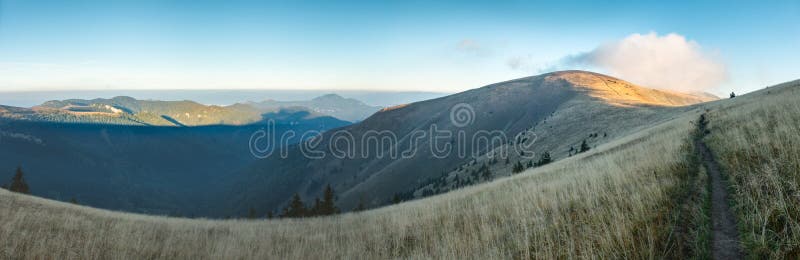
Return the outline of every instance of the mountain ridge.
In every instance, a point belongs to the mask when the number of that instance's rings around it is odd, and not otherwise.
[[[260,109],[272,109],[290,107],[306,107],[315,112],[318,113],[331,115],[340,119],[355,122],[360,121],[380,110],[382,107],[372,106],[368,105],[361,101],[356,99],[343,97],[337,94],[333,93],[319,96],[307,101],[278,101],[269,99],[258,102],[247,102],[242,104],[253,106]]]
[[[60,122],[116,124],[125,125],[182,126],[223,125],[244,125],[257,123],[271,119],[269,115],[303,111],[307,112],[306,119],[328,116],[347,121],[359,121],[379,109],[365,104],[355,99],[346,98],[333,94],[328,94],[306,101],[271,101],[240,103],[226,106],[206,105],[191,100],[171,101],[149,100],[140,100],[127,96],[118,96],[111,98],[51,100],[30,108],[22,108],[3,106],[0,112],[0,117],[8,119]]]
[[[318,196],[322,185],[331,184],[340,194],[340,207],[351,208],[362,201],[372,207],[389,203],[394,195],[416,189],[426,179],[452,175],[455,168],[479,167],[492,161],[486,154],[510,149],[515,137],[524,132],[533,131],[538,137],[536,153],[549,151],[556,160],[568,157],[568,147],[580,145],[581,141],[587,141],[593,146],[654,122],[668,119],[671,114],[690,108],[684,106],[711,100],[710,98],[645,88],[605,75],[580,71],[565,71],[544,74],[501,82],[447,96],[382,110],[361,122],[322,134],[320,147],[331,146],[331,139],[337,131],[345,131],[357,137],[373,132],[389,131],[397,137],[390,150],[417,152],[414,158],[387,159],[368,154],[365,158],[341,158],[304,159],[297,145],[291,146],[288,158],[268,158],[258,161],[245,171],[238,173],[243,185],[234,190],[248,190],[242,194],[231,193],[237,212],[250,207],[274,210],[281,206],[294,192],[306,197]],[[496,149],[473,149],[474,143],[468,140],[464,144],[467,154],[478,153],[474,158],[455,156],[433,159],[434,155],[427,149],[406,144],[414,132],[426,130],[435,125],[439,130],[455,132],[463,131],[468,137],[483,131],[500,131],[507,137],[506,144]],[[451,120],[452,108],[463,103],[472,109],[473,122],[465,126],[456,126]],[[511,174],[511,166],[495,163],[488,166],[493,175],[501,176]],[[363,148],[365,143],[355,138],[353,145],[356,154],[371,153]],[[519,156],[509,153],[509,160],[528,162]],[[418,146],[432,146],[435,142],[424,140]]]
[[[534,159],[509,151],[522,140],[535,140],[535,146],[531,152],[537,156],[548,151],[554,160],[566,159],[584,142],[593,147],[656,122],[667,120],[674,114],[692,108],[679,105],[702,101],[704,97],[696,97],[643,88],[615,78],[588,72],[572,71],[551,73],[506,81],[447,96],[384,109],[353,125],[322,120],[306,110],[293,110],[283,102],[281,111],[258,115],[273,119],[282,127],[278,135],[290,130],[297,132],[315,131],[322,147],[329,147],[334,134],[344,131],[360,138],[384,130],[397,137],[388,148],[372,147],[371,143],[358,139],[353,142],[355,157],[313,159],[305,157],[300,147],[308,142],[289,144],[280,154],[286,153],[287,158],[271,157],[256,161],[247,149],[248,137],[262,125],[226,126],[157,127],[143,125],[134,127],[116,122],[106,125],[25,123],[12,117],[37,115],[35,110],[48,109],[61,113],[110,113],[124,116],[131,112],[144,111],[149,104],[125,96],[98,102],[73,100],[61,103],[55,102],[33,109],[0,106],[0,130],[9,130],[2,142],[14,141],[21,151],[40,151],[37,139],[46,144],[58,143],[63,150],[74,150],[71,162],[86,162],[63,171],[76,176],[105,162],[103,158],[113,161],[118,172],[113,180],[136,179],[139,174],[145,174],[143,180],[158,179],[158,168],[137,169],[136,165],[147,165],[146,157],[112,158],[104,156],[132,148],[131,153],[157,154],[129,141],[147,137],[145,144],[170,144],[158,138],[175,139],[186,153],[191,153],[191,146],[205,147],[201,151],[236,150],[222,155],[232,166],[201,167],[205,176],[226,176],[215,190],[219,197],[206,202],[206,210],[194,208],[191,212],[211,217],[245,213],[250,207],[262,212],[279,209],[295,192],[306,198],[317,197],[328,183],[336,190],[341,208],[349,211],[362,201],[368,208],[388,204],[399,194],[406,199],[444,192],[464,186],[512,174],[512,166],[517,163],[527,164]],[[465,156],[449,155],[438,159],[429,147],[451,143],[456,140],[422,140],[417,144],[409,144],[415,133],[429,131],[434,125],[439,130],[471,137],[483,131],[496,131],[506,136],[503,143],[484,148],[470,138],[463,143]],[[457,107],[468,107],[472,119],[463,125],[454,121],[453,111]],[[7,155],[0,165],[13,168],[20,163],[17,152],[6,151]],[[411,151],[416,155],[408,158],[380,157],[378,152]],[[167,176],[180,176],[180,165],[161,164],[169,169]],[[147,188],[167,191],[175,182],[164,182],[170,185]],[[166,206],[151,201],[140,205],[162,208]],[[142,189],[123,199],[140,199]],[[485,166],[489,173],[478,177],[473,174]],[[196,102],[172,101],[183,106],[197,106]],[[214,138],[191,139],[202,133],[211,134]],[[175,157],[179,164],[192,163],[188,158]],[[150,128],[169,131],[155,136]],[[34,171],[56,171],[50,168],[34,167]],[[182,123],[181,117],[160,118]],[[292,127],[296,122],[305,122],[300,128]],[[170,207],[182,204],[170,199]],[[331,95],[319,99],[342,99]],[[204,162],[213,163],[213,159],[202,157]],[[54,158],[48,165],[59,165]]]

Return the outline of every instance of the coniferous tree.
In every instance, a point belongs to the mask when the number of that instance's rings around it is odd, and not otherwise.
[[[490,179],[492,174],[487,165],[485,164],[483,164],[478,170],[479,173],[480,171],[481,176],[485,179]]]
[[[736,96],[737,95],[733,92],[730,93],[730,98],[735,98]]]
[[[267,214],[267,218],[270,219],[272,219],[274,216],[272,210],[270,210]]]
[[[283,211],[281,217],[297,218],[306,216],[307,209],[306,209],[305,205],[302,200],[298,193],[295,193],[291,201]]]
[[[534,166],[533,161],[531,160],[529,161],[528,162],[526,166],[526,168],[530,168]]]
[[[519,173],[523,171],[524,169],[523,165],[519,161],[513,166],[512,171],[512,173]]]
[[[322,204],[321,200],[317,197],[312,207],[308,210],[307,215],[309,216],[313,216],[322,215],[324,214],[321,214],[322,209],[321,211]]]
[[[77,200],[73,197],[72,197],[69,202],[72,204],[78,205],[78,204]]]
[[[339,213],[339,209],[335,205],[335,194],[331,186],[327,185],[324,191],[323,195],[323,199],[320,206],[319,213],[321,215],[331,215]]]
[[[579,149],[578,153],[582,153],[590,150],[591,149],[586,142],[586,140],[584,140],[581,145],[580,150]]]
[[[28,185],[24,178],[24,174],[21,168],[22,167],[18,167],[10,185],[9,186],[9,190],[13,192],[21,193],[26,194],[30,194],[30,190]]]
[[[541,157],[539,161],[538,161],[536,165],[539,166],[545,165],[551,162],[552,162],[551,156],[550,156],[549,152],[544,152]]]

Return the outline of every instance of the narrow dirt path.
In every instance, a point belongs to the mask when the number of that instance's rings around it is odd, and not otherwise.
[[[728,193],[720,172],[720,167],[702,138],[706,133],[707,122],[704,114],[702,115],[699,124],[699,129],[702,135],[695,138],[695,146],[709,175],[709,180],[711,183],[711,212],[712,232],[711,251],[713,259],[743,259],[743,255],[741,250],[738,229],[737,230],[736,220],[729,207],[728,201]]]

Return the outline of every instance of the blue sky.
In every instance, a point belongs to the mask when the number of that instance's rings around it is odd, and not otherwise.
[[[64,1],[0,0],[0,90],[143,89],[353,89],[406,91],[415,90],[454,92],[556,69],[587,69],[623,77],[636,72],[631,68],[619,68],[620,63],[638,66],[630,56],[642,55],[648,57],[650,52],[640,54],[621,47],[601,54],[627,56],[625,60],[564,63],[565,58],[594,52],[603,46],[622,46],[635,35],[649,35],[657,52],[666,45],[657,43],[671,33],[684,40],[690,56],[698,55],[723,69],[725,75],[704,82],[702,86],[681,88],[722,94],[730,91],[747,92],[767,85],[800,78],[800,1],[743,2],[723,1],[695,3],[691,1],[593,2],[473,1],[436,2],[428,1],[274,1]],[[646,73],[634,75],[638,80],[657,85],[664,80]],[[693,57],[662,65],[675,68],[674,62],[691,62]]]

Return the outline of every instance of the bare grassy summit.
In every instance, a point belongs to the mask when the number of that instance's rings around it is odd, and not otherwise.
[[[562,71],[549,74],[546,77],[547,80],[554,80],[558,79],[565,80],[580,89],[586,92],[589,96],[603,100],[613,105],[626,106],[641,105],[664,106],[685,106],[719,99],[709,94],[694,94],[648,88],[631,83],[624,80],[601,74],[584,71]]]
[[[321,183],[330,183],[340,194],[340,208],[347,210],[355,208],[361,201],[371,208],[391,203],[395,197],[418,197],[424,194],[433,194],[511,174],[515,165],[529,165],[531,160],[509,152],[509,158],[494,159],[493,155],[508,151],[517,140],[510,140],[518,136],[528,141],[535,140],[535,154],[549,153],[555,161],[568,157],[583,145],[591,148],[640,130],[655,123],[671,119],[692,108],[686,106],[714,99],[708,96],[679,93],[646,88],[610,76],[584,71],[561,71],[506,81],[435,99],[385,109],[358,123],[323,134],[319,147],[331,147],[330,142],[338,132],[344,131],[355,137],[353,153],[358,156],[347,158],[326,157],[312,160],[305,158],[299,147],[290,147],[287,159],[274,157],[261,160],[236,174],[240,185],[231,189],[232,210],[243,215],[251,206],[262,212],[281,209],[295,192],[307,199],[321,195]],[[461,146],[467,156],[459,156],[454,153],[444,157],[431,155],[431,148],[435,143],[425,138],[413,146],[409,145],[412,133],[429,130],[434,125],[440,131],[462,132],[470,138],[483,131],[500,132],[507,136],[506,144],[488,148],[479,147],[469,138]],[[388,148],[382,147],[383,151],[410,151],[416,156],[400,159],[377,155],[375,148],[361,142],[362,137],[374,131],[392,133],[398,140]],[[470,108],[472,119],[468,125],[453,125],[450,111],[458,105]],[[478,171],[485,163],[489,173],[482,177],[467,176],[470,171]],[[509,164],[492,162],[507,160]]]

